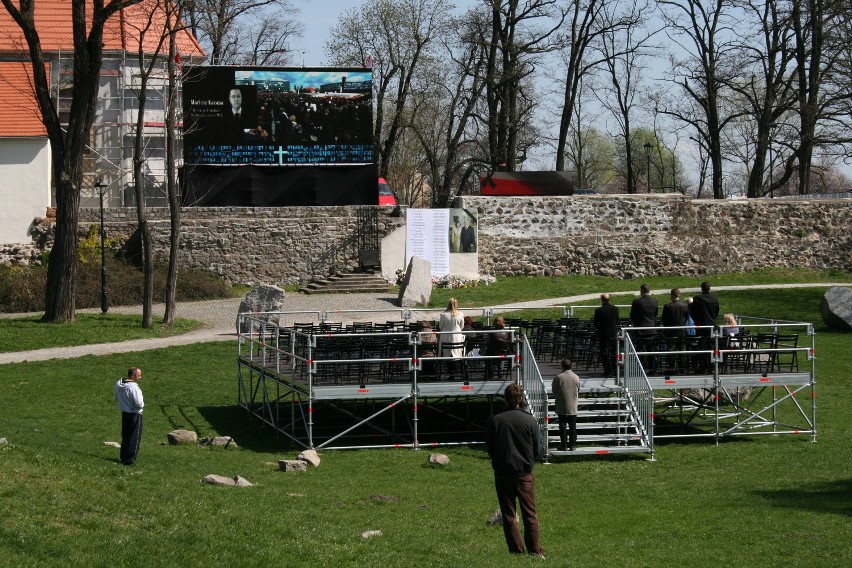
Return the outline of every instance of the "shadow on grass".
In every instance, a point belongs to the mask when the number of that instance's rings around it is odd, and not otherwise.
[[[842,515],[848,517],[852,517],[852,479],[841,480],[802,485],[787,489],[755,491],[755,494],[762,497],[777,507],[794,508],[823,513]]]
[[[231,436],[241,448],[252,451],[274,453],[294,448],[293,443],[286,437],[278,434],[270,427],[259,420],[249,415],[243,408],[236,406],[210,406],[196,408],[199,413],[216,433],[215,435],[226,436]]]

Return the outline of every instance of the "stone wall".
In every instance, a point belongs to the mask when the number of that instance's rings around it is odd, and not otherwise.
[[[358,266],[357,244],[354,237],[357,225],[357,206],[341,206],[337,207],[216,208],[186,208],[182,210],[180,250],[180,265],[184,268],[198,268],[211,271],[221,276],[228,282],[253,285],[265,282],[278,285],[305,283],[318,276],[324,276]],[[149,209],[148,221],[152,231],[155,260],[165,262],[168,256],[169,220],[168,208]],[[129,237],[136,228],[135,209],[111,209],[106,212],[104,224],[109,237]],[[391,217],[391,208],[379,208],[379,234],[386,235],[405,219]],[[99,210],[85,209],[80,211],[79,232],[84,236],[93,224],[99,224]]]
[[[462,198],[462,206],[478,212],[480,273],[495,275],[542,275],[587,274],[629,278],[660,274],[693,275],[745,271],[768,267],[796,267],[852,271],[852,200],[693,200],[675,195],[643,196],[591,196],[522,198],[477,196]]]
[[[752,270],[767,267],[798,267],[852,271],[852,199],[819,200],[693,200],[674,195],[644,196],[590,196],[523,198],[475,196],[461,198],[461,206],[478,212],[479,273],[494,275],[543,275],[588,274],[631,278],[659,274],[698,275]],[[357,265],[357,245],[353,242],[357,221],[357,207],[297,207],[289,208],[186,208],[182,213],[180,265],[213,271],[231,283],[297,284]],[[168,250],[168,209],[149,210],[156,260],[166,261]],[[135,209],[108,209],[105,222],[109,237],[128,237],[135,229]],[[379,208],[379,232],[385,236],[404,223],[405,217],[392,217],[390,208]],[[85,209],[80,212],[80,233],[83,237],[98,220],[98,209]],[[16,262],[21,263],[34,253],[20,248]],[[49,246],[43,227],[34,227],[35,234]]]

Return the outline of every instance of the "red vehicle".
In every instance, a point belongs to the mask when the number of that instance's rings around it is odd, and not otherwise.
[[[575,192],[573,176],[570,172],[558,171],[526,171],[522,172],[495,172],[480,177],[480,195],[534,196],[559,195],[573,195]]]
[[[385,179],[380,177],[378,180],[378,204],[381,206],[397,206],[397,200],[395,194],[391,188],[390,188]]]

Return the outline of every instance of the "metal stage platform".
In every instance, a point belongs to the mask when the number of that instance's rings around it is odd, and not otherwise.
[[[466,351],[479,355],[454,358],[424,340],[429,336],[405,320],[344,325],[322,318],[316,323],[280,326],[269,321],[274,314],[240,314],[237,367],[239,405],[300,447],[330,449],[400,447],[415,448],[483,443],[486,418],[503,407],[502,393],[513,381],[523,385],[530,410],[540,423],[543,459],[639,452],[653,459],[655,441],[670,438],[709,438],[717,442],[726,437],[753,435],[809,434],[815,442],[815,340],[811,324],[741,318],[742,335],[735,340],[716,329],[699,341],[689,339],[676,347],[666,344],[662,329],[655,327],[658,343],[643,342],[640,352],[631,340],[643,329],[625,328],[618,338],[618,376],[603,378],[596,344],[569,339],[557,326],[519,324],[505,330],[511,337],[506,353],[485,355],[489,335],[497,332],[486,325],[466,333]],[[560,372],[559,360],[570,356],[581,381],[577,450],[572,452],[558,451],[559,437],[550,386],[553,377]],[[546,337],[543,327],[563,337]]]

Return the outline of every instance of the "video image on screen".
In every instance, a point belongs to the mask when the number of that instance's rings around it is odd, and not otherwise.
[[[334,68],[282,68],[192,67],[187,70],[183,88],[184,132],[184,160],[188,165],[263,165],[274,166],[375,163],[372,130],[372,72],[368,69]]]

